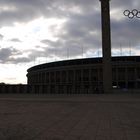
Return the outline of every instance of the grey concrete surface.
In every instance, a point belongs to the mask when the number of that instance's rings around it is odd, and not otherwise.
[[[0,140],[140,140],[140,95],[136,94],[128,95],[87,95],[73,95],[69,96],[59,95],[54,96],[38,95],[16,95],[14,94],[6,95],[2,94],[4,95],[0,95]]]

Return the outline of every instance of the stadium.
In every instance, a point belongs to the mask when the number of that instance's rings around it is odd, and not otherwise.
[[[103,70],[102,58],[86,58],[84,59],[64,60],[62,61],[47,63],[35,66],[32,67],[27,70],[28,72],[27,77],[28,85],[31,89],[29,90],[33,93],[37,93],[62,94],[82,94],[82,93],[86,94],[103,93],[103,77],[102,68]],[[138,90],[140,89],[140,56],[120,56],[118,57],[112,57],[111,63],[112,65],[112,89],[116,90],[117,89],[124,91],[128,91],[133,89]]]
[[[65,60],[61,61],[53,62],[37,65],[32,67],[27,70],[27,85],[22,85],[12,86],[2,84],[0,87],[0,92],[17,92],[19,91],[31,93],[35,93],[58,94],[83,94],[106,93],[113,93],[117,91],[130,91],[131,94],[133,90],[137,90],[139,94],[140,84],[140,56],[125,56],[111,57],[111,38],[110,15],[110,6],[109,4],[110,0],[100,0],[101,4],[101,19],[102,25],[101,23],[102,31],[102,58],[87,58],[81,59]]]

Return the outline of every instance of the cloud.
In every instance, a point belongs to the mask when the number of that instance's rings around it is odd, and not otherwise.
[[[4,64],[8,64],[6,63],[11,64],[24,63],[32,61],[32,60],[27,57],[23,57],[22,54],[23,53],[18,50],[13,48],[14,47],[10,47],[8,48],[4,48],[0,49],[0,63]]]
[[[0,9],[0,20],[2,21],[0,24],[2,26],[11,25],[15,23],[19,23],[22,22],[26,23],[35,19],[42,17],[49,19],[50,18],[57,18],[57,19],[61,18],[66,19],[64,23],[57,29],[54,25],[58,25],[55,23],[50,27],[52,34],[58,39],[54,41],[46,37],[39,42],[42,44],[37,44],[42,50],[33,49],[29,48],[29,56],[23,57],[22,53],[18,57],[17,61],[17,57],[13,57],[13,53],[11,49],[7,50],[7,57],[3,60],[7,61],[5,60],[15,63],[26,62],[30,62],[34,60],[34,58],[38,58],[39,56],[44,57],[52,57],[55,55],[58,57],[63,58],[69,54],[73,57],[80,56],[83,52],[86,56],[90,51],[91,54],[97,52],[102,47],[101,38],[101,17],[100,2],[91,0],[72,0],[68,1],[64,0],[51,0],[53,1],[47,0],[13,0],[12,1],[6,0],[1,0],[0,3],[3,8]],[[111,6],[111,11],[112,47],[114,49],[120,48],[121,43],[123,48],[129,48],[129,42],[133,42],[133,45],[138,49],[140,45],[139,37],[140,39],[139,28],[140,22],[138,19],[130,20],[126,17],[124,17],[123,12],[125,9],[129,9],[138,8],[138,0],[133,1],[131,0],[119,0],[110,2]],[[13,38],[9,41],[16,42],[21,42],[21,40],[17,38]],[[4,56],[1,57],[4,58]]]
[[[10,58],[8,61],[8,63],[16,64],[21,63],[28,63],[32,61],[30,58],[26,57],[20,57],[16,58]]]
[[[15,42],[23,42],[21,40],[17,38],[12,38],[14,39],[10,39],[10,41]]]
[[[15,54],[16,52],[17,54],[17,50],[16,50],[12,48],[4,48],[0,49],[0,62],[3,63],[7,62],[11,56]]]
[[[0,10],[0,18],[1,22],[0,24],[1,26],[6,25],[11,25],[15,23],[16,22],[27,22],[37,18],[42,17],[50,18],[55,17],[64,18],[68,16],[72,13],[79,12],[85,12],[89,11],[93,8],[95,7],[98,2],[95,2],[91,0],[86,0],[86,2],[83,0],[73,0],[69,1],[63,0],[51,0],[53,1],[47,0],[11,0],[13,1],[5,0],[1,0],[0,3],[0,4],[2,8]]]
[[[114,49],[116,46],[116,48],[120,46],[121,43],[125,49],[126,48],[130,47],[129,45],[130,43],[133,44],[133,48],[135,46],[140,46],[140,40],[139,42],[140,35],[138,31],[139,29],[140,21],[138,20],[134,20],[124,19],[120,21],[112,20],[112,42],[114,46],[113,45]]]
[[[82,55],[82,50],[84,47],[84,53],[88,52],[90,50],[94,50],[99,48],[99,45],[101,48],[101,33],[100,29],[101,23],[100,18],[100,12],[91,12],[87,14],[85,13],[80,13],[72,14],[63,25],[63,26],[55,35],[58,39],[57,41],[53,41],[48,39],[41,40],[41,43],[45,44],[48,49],[45,50],[52,52],[57,52],[56,54],[58,55],[59,53],[59,57],[66,55],[67,55],[67,51],[69,51],[70,55],[74,57],[79,56],[77,55]],[[93,17],[95,18],[90,18]]]
[[[0,35],[0,39],[1,41],[4,37],[1,33]]]

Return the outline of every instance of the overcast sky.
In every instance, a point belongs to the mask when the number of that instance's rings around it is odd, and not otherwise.
[[[96,57],[102,56],[101,47],[101,15],[100,4],[99,0],[0,0],[0,82],[11,83],[26,83],[27,79],[26,80],[27,69],[32,66],[43,63],[62,60],[79,58]],[[125,9],[133,10],[131,9],[136,9],[140,10],[140,4],[139,0],[111,0],[110,5],[111,22],[112,46],[112,56],[123,55],[140,55],[140,19],[134,18],[130,19],[122,14]]]

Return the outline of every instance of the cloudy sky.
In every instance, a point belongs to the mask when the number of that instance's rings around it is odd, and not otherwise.
[[[97,0],[0,0],[0,82],[11,83],[26,83],[26,79],[27,69],[32,66],[43,63],[62,60],[69,59],[81,58],[94,57],[98,57],[102,56],[101,47],[101,19],[100,2]],[[133,10],[131,9],[136,9],[140,10],[140,4],[139,0],[111,0],[110,5],[112,37],[112,56],[123,55],[140,55],[140,19],[136,18],[130,19],[123,15],[123,11],[126,9]]]

